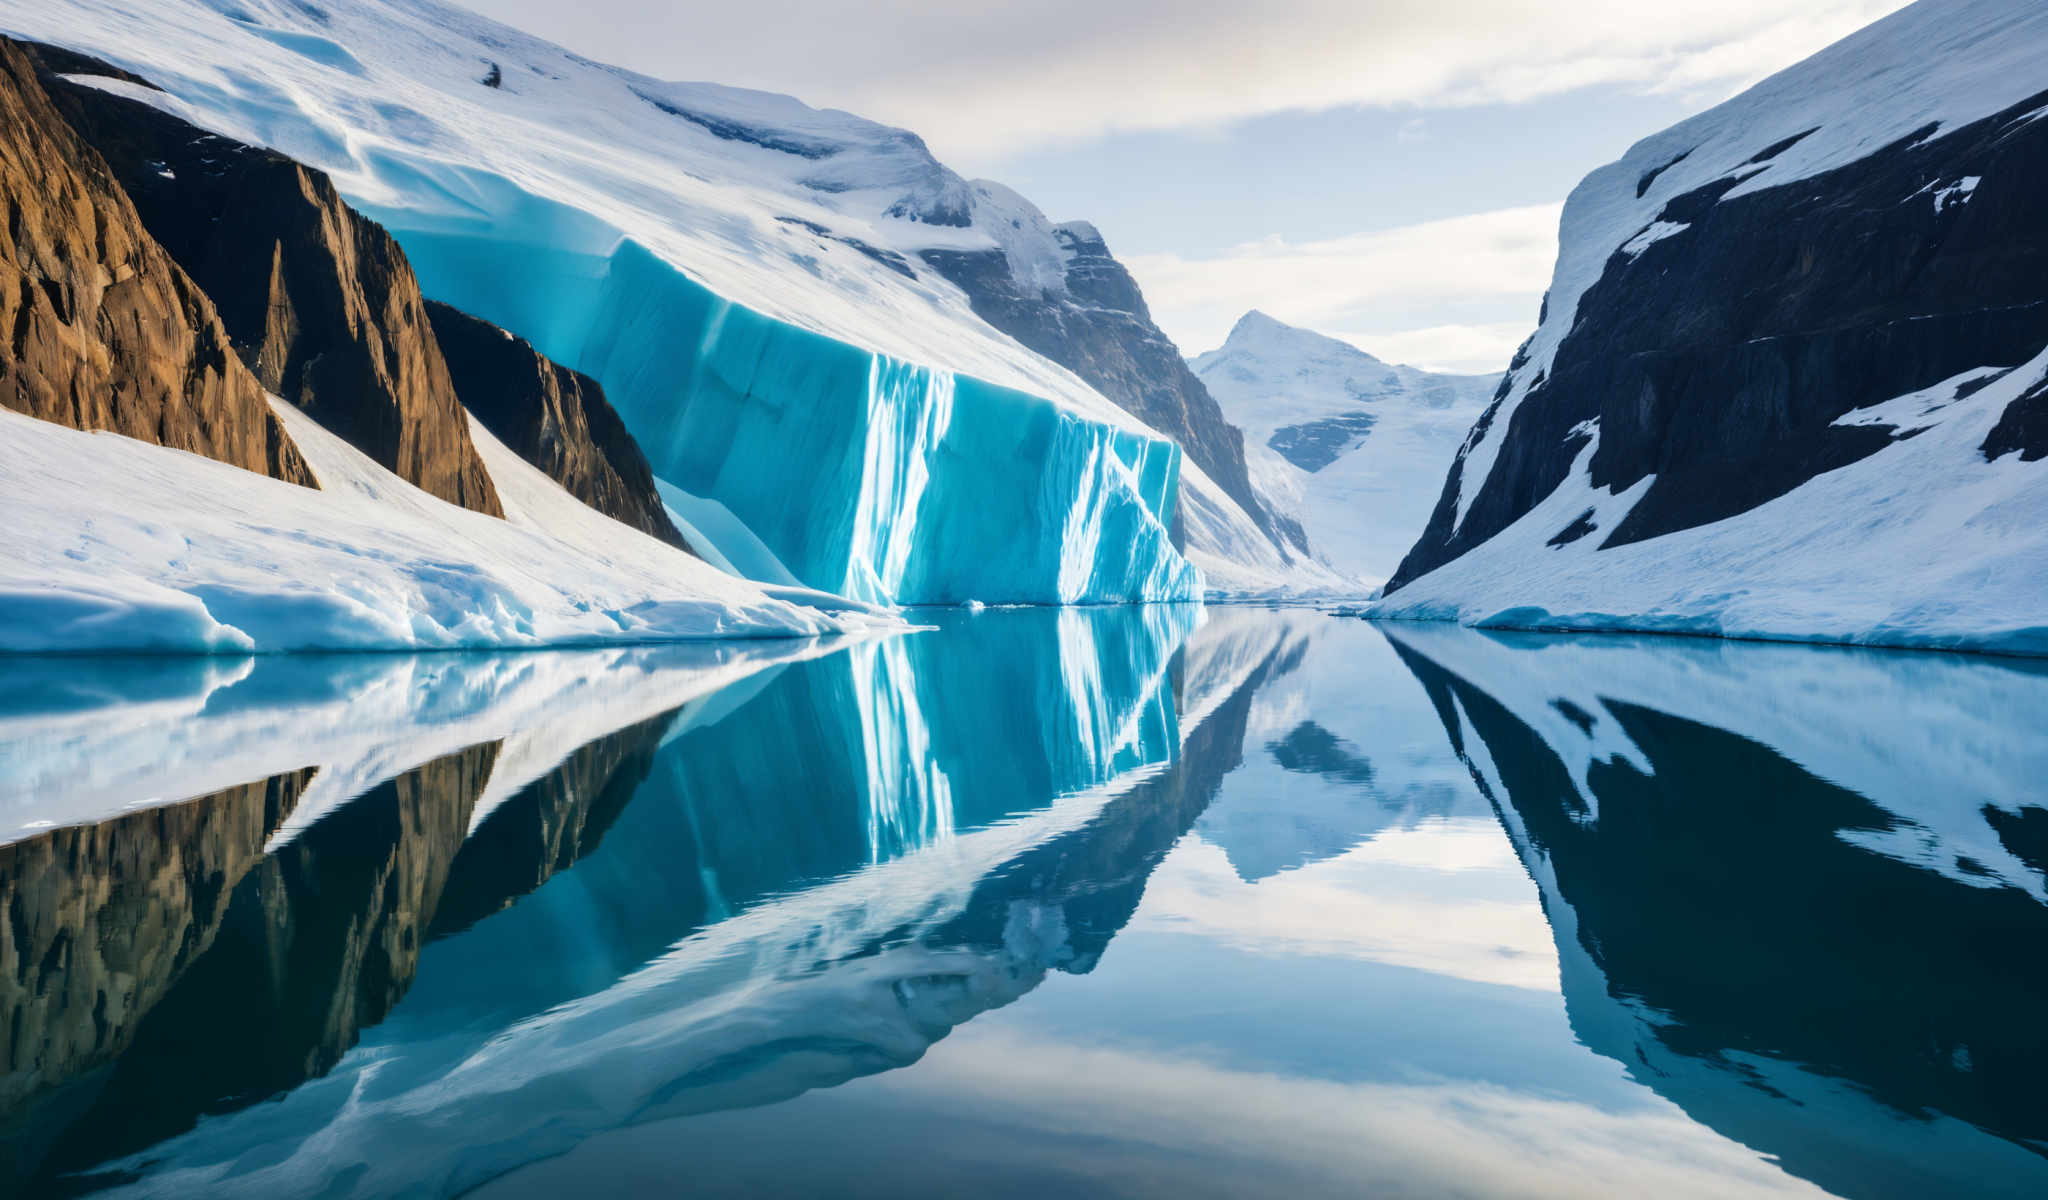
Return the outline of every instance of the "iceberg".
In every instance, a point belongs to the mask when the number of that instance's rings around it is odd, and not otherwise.
[[[714,503],[743,527],[721,538],[707,520],[688,522],[716,555],[772,583],[783,572],[804,586],[877,604],[1073,603],[1190,600],[1200,595],[1200,574],[1173,550],[1168,533],[1179,488],[1180,450],[1170,442],[1086,418],[1027,393],[869,350],[770,317],[720,297],[638,243],[570,209],[522,194],[489,217],[445,217],[428,210],[369,206],[405,248],[426,292],[531,339],[542,352],[600,380],[661,480],[690,501]]]
[[[697,526],[714,562],[777,562],[802,586],[876,603],[1164,601],[1199,598],[1204,580],[1170,538],[1184,470],[1179,449],[1078,379],[981,322],[957,287],[917,264],[922,249],[994,244],[964,213],[964,183],[936,162],[915,135],[778,96],[701,84],[671,84],[600,65],[462,10],[428,2],[397,7],[343,0],[317,7],[262,0],[226,5],[190,0],[113,9],[79,0],[27,0],[0,19],[13,33],[94,53],[163,87],[161,94],[114,79],[80,77],[229,136],[271,147],[328,172],[349,203],[388,226],[412,261],[427,295],[499,324],[601,382],[664,483],[744,527],[744,535]]]

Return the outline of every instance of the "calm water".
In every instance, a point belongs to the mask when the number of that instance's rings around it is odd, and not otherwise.
[[[957,1195],[2048,1196],[2048,671],[2015,661],[1677,640],[1509,637],[1288,612],[1157,609],[929,615],[937,631],[850,646],[776,645],[486,657],[0,663],[0,1192],[161,1196]]]

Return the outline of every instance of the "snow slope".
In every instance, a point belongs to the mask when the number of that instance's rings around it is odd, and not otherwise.
[[[1593,486],[1587,476],[1598,433],[1580,450],[1568,481],[1501,534],[1376,603],[1371,614],[1382,619],[1452,620],[1489,627],[1574,630],[1616,629],[2048,655],[2048,472],[2014,454],[1988,463],[1979,449],[2009,403],[2048,377],[2048,351],[2009,373],[1979,370],[1843,419],[1914,432],[1857,463],[1816,477],[1788,494],[1724,521],[1602,550],[1597,535],[1549,544],[1577,522],[1611,530],[1650,484],[1647,478],[1618,495]]]
[[[1300,520],[1318,554],[1339,571],[1376,587],[1391,574],[1424,525],[1451,459],[1498,384],[1499,376],[1444,375],[1385,363],[1350,344],[1284,324],[1254,309],[1237,322],[1223,346],[1195,357],[1191,364],[1232,422],[1243,430],[1255,485],[1273,507]],[[1320,440],[1327,446],[1328,462],[1308,444]],[[1297,462],[1275,446],[1293,446]]]
[[[589,509],[472,422],[472,436],[506,506],[505,520],[463,510],[403,482],[290,406],[271,402],[323,487],[315,492],[193,455],[0,411],[0,507],[11,517],[0,529],[0,651],[262,651],[501,648],[747,637],[811,636],[889,622],[859,610],[827,614],[768,596],[761,589]]]
[[[725,506],[806,585],[868,598],[913,601],[1187,598],[1201,581],[1166,541],[1182,469],[1177,451],[1083,383],[980,322],[961,293],[914,258],[924,248],[1002,249],[1020,278],[1053,277],[1058,244],[938,164],[914,135],[779,96],[701,84],[670,84],[599,65],[449,5],[342,0],[316,7],[282,0],[23,0],[0,15],[0,27],[100,55],[165,87],[168,97],[109,83],[227,135],[273,147],[329,172],[350,201],[386,225],[406,249],[427,293],[520,333],[550,357],[597,377],[667,483]]]

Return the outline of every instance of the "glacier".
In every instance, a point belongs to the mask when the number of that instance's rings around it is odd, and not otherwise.
[[[449,5],[176,0],[144,7],[96,0],[25,0],[0,16],[8,32],[96,54],[163,87],[163,94],[112,80],[87,80],[328,171],[349,202],[388,227],[409,255],[427,293],[524,336],[549,356],[598,378],[667,485],[729,515],[803,586],[872,602],[1089,602],[1198,599],[1204,580],[1169,537],[1182,486],[1211,487],[1174,446],[1068,373],[984,324],[957,288],[915,265],[920,249],[1013,247],[974,221],[968,185],[935,162],[914,135],[777,96],[703,84],[671,84],[603,66]],[[761,557],[698,525],[707,558],[738,565]],[[498,86],[483,86],[487,65],[502,70]]]
[[[1187,599],[1200,596],[1200,576],[1169,544],[1181,451],[1167,440],[1093,421],[1015,389],[903,360],[782,322],[720,297],[638,244],[571,211],[523,194],[486,218],[368,205],[405,248],[426,292],[531,339],[542,352],[600,380],[662,481],[691,501],[713,501],[745,528],[725,533],[673,503],[694,533],[736,568],[772,581],[784,573],[805,586],[877,604],[1071,603]]]

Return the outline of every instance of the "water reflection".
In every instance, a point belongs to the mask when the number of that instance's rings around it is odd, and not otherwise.
[[[1566,1002],[1577,1036],[1709,1126],[1776,1157],[1790,1171],[1846,1196],[2041,1195],[2048,1144],[2047,908],[2043,905],[2048,676],[2037,664],[1933,655],[1658,640],[1548,639],[1399,626],[1389,630],[1540,888],[1557,943]]]
[[[1176,653],[1199,617],[1191,609],[1037,612],[979,620],[972,639],[945,631],[807,654],[712,651],[506,659],[264,661],[200,671],[81,662],[82,677],[1,723],[19,812],[93,812],[154,762],[178,779],[208,781],[287,755],[317,765],[96,823],[36,831],[1,849],[0,885],[18,921],[7,947],[19,967],[0,993],[15,1035],[1,1093],[10,1174],[39,1188],[122,1185],[146,1192],[294,1194],[344,1179],[361,1195],[468,1187],[603,1127],[752,1103],[916,1060],[924,1046],[972,1014],[1009,1002],[1052,971],[1086,972],[1135,906],[1146,874],[1197,814],[1239,740],[1229,732],[1274,656],[1258,652],[1189,680]],[[66,683],[56,664],[22,663],[36,681]],[[1182,703],[1206,710],[1200,724],[1183,724]]]
[[[2044,960],[2048,672],[1991,660],[1663,640],[1518,638],[1256,610],[1145,609],[921,614],[936,630],[882,641],[482,657],[0,662],[0,1188],[9,1194],[530,1196],[690,1186],[703,1194],[1258,1193],[1837,1195],[2040,1194],[2048,1182]]]

